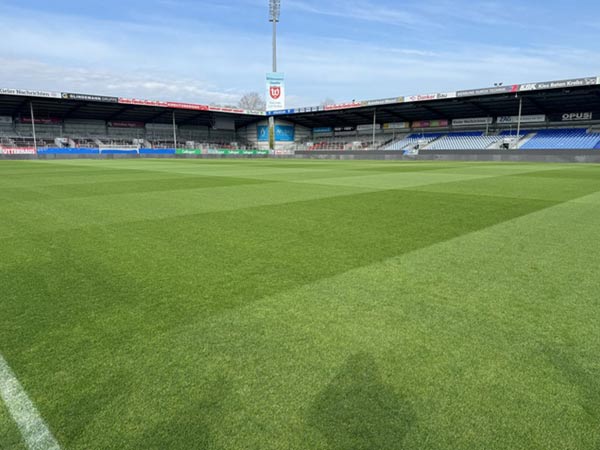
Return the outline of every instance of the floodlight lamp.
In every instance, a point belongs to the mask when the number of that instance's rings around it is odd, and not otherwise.
[[[279,22],[280,17],[281,1],[282,0],[270,0],[269,7],[270,5],[269,12],[270,12],[269,19],[270,22]]]

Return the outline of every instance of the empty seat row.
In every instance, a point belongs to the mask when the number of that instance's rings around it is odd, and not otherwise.
[[[588,133],[586,129],[560,129],[550,130],[540,130],[528,141],[521,146],[521,150],[550,149],[595,149],[600,143],[600,134],[596,133]]]

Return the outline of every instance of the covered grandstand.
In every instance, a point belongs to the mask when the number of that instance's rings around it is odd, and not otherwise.
[[[480,150],[492,151],[515,150],[600,150],[600,76],[561,81],[497,86],[490,88],[392,98],[286,110],[267,113],[184,103],[143,100],[82,94],[6,89],[0,89],[0,148],[4,155],[27,154],[99,155],[113,153],[150,154],[204,154],[215,150],[268,150],[267,116],[276,116],[276,152],[371,151],[401,152],[405,151],[436,152]]]

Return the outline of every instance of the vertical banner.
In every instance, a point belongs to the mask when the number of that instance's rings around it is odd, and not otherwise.
[[[267,73],[267,100],[266,111],[276,111],[285,109],[285,90],[284,73]]]

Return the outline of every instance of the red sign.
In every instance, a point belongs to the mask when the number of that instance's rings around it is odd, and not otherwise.
[[[353,103],[348,103],[332,105],[328,105],[324,106],[324,110],[338,110],[345,109],[363,107],[362,103],[351,102]]]
[[[61,120],[57,118],[35,118],[35,124],[38,125],[53,125],[60,124]],[[19,120],[20,123],[29,124],[33,123],[31,117],[21,117]]]
[[[270,95],[272,99],[277,100],[280,98],[281,94],[281,87],[277,86],[271,86],[270,89]]]
[[[427,128],[448,127],[449,125],[449,121],[447,120],[432,120],[430,121],[416,121],[412,123],[412,128]]]
[[[25,147],[21,148],[13,147],[0,147],[0,154],[5,155],[35,155],[36,153],[36,149],[32,147]]]
[[[119,98],[119,103],[124,104],[143,106],[159,107],[166,108],[181,109],[203,111],[208,111],[210,106],[196,104],[173,102],[168,102],[148,100],[132,99],[123,98]]]
[[[230,108],[224,107],[209,106],[209,110],[212,111],[217,112],[232,113],[247,114],[247,111],[243,109]]]

